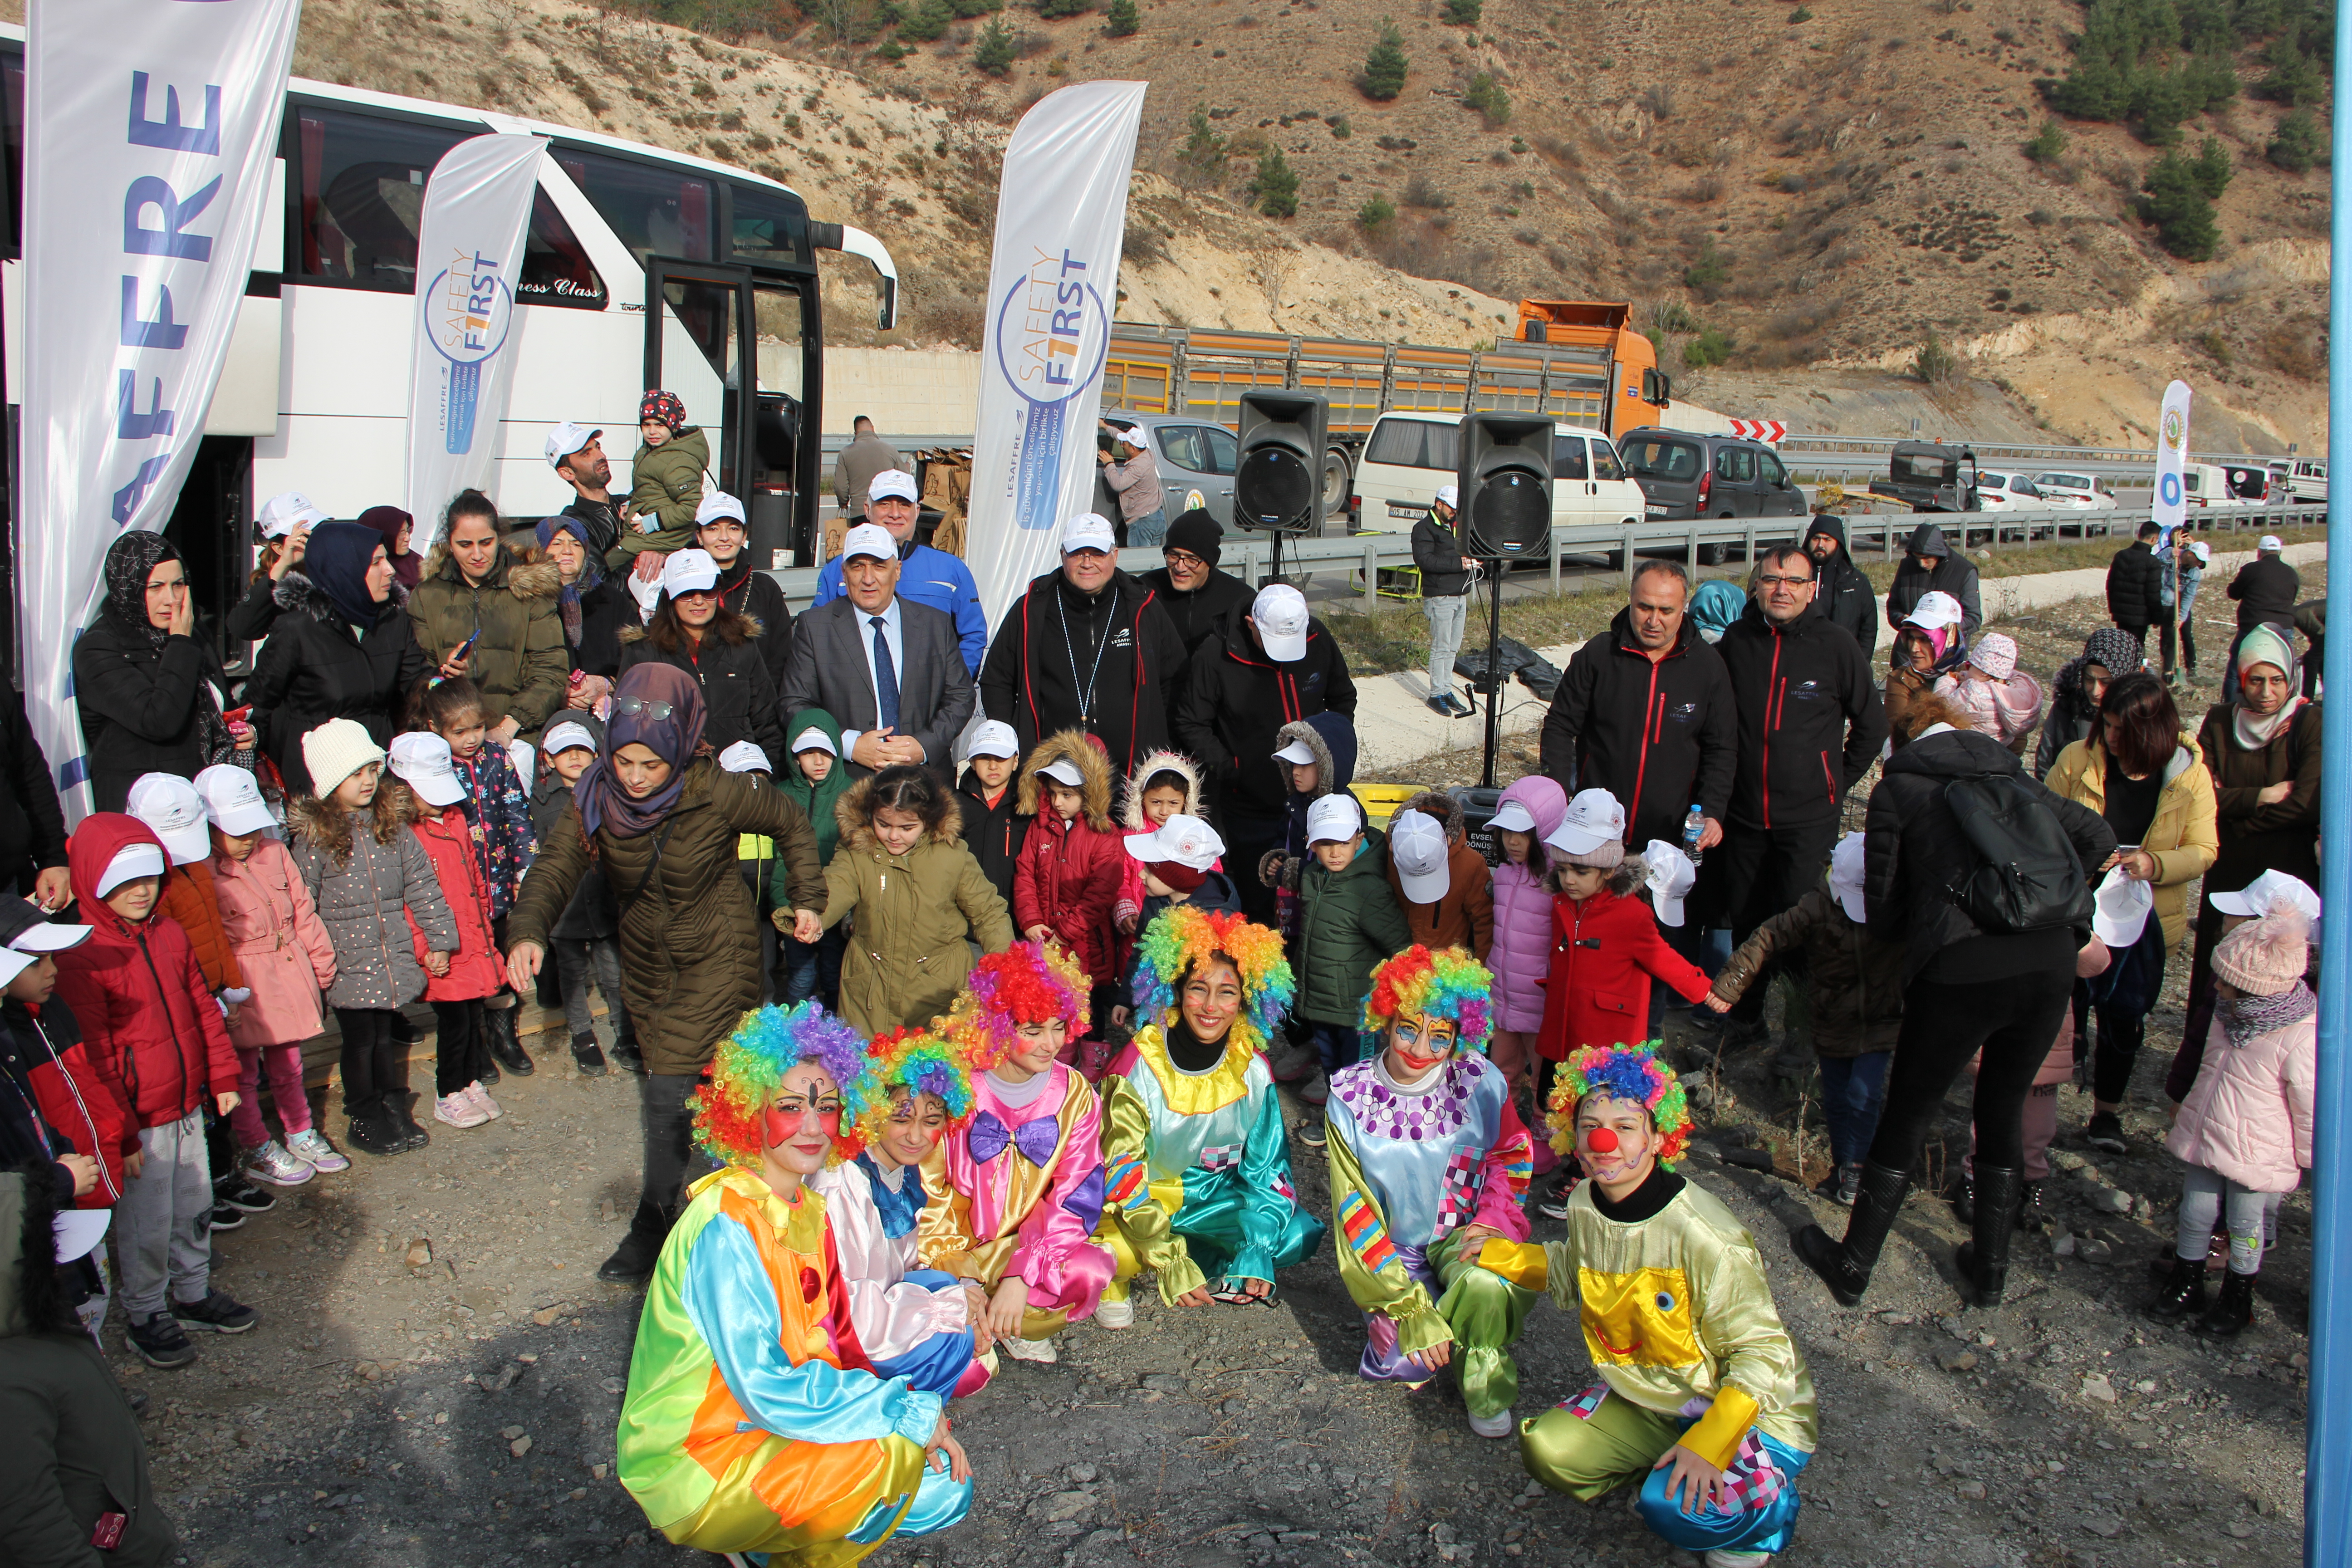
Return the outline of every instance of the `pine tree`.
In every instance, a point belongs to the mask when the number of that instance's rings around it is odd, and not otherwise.
[[[1106,29],[1109,36],[1116,37],[1129,37],[1139,29],[1139,15],[1135,0],[1112,0],[1108,11]]]
[[[2176,150],[2150,168],[2142,184],[2145,194],[2139,204],[2142,216],[2158,227],[2160,243],[2172,254],[2196,262],[2210,259],[2218,247],[2220,235],[2211,203],[2205,192],[2197,163],[2182,158]]]
[[[2299,174],[2308,172],[2315,163],[2326,161],[2327,154],[2325,141],[2315,118],[2307,110],[2296,109],[2283,118],[2266,149],[2266,157],[2274,166]]]
[[[1013,36],[1000,16],[992,16],[975,41],[971,59],[974,68],[985,74],[1001,77],[1008,73],[1017,56],[1017,48]]]
[[[2024,145],[2024,154],[2036,163],[2053,163],[2064,154],[2067,140],[2057,121],[2053,119],[2044,121],[2038,134]]]
[[[1402,34],[1391,20],[1384,19],[1376,45],[1368,56],[1359,85],[1365,96],[1377,101],[1391,101],[1398,96],[1408,76],[1409,62],[1404,51]]]
[[[2189,166],[2198,186],[2209,200],[2218,201],[2227,189],[2234,172],[2234,165],[2224,145],[2215,137],[2208,136],[2201,142],[2199,158]]]
[[[1269,216],[1294,217],[1297,209],[1300,180],[1278,147],[1268,147],[1260,159],[1250,189],[1250,195],[1260,212]]]

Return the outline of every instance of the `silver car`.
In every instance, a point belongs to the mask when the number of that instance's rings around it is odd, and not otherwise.
[[[1141,427],[1152,442],[1152,452],[1163,485],[1165,515],[1171,521],[1189,509],[1203,507],[1229,531],[1232,528],[1234,476],[1239,453],[1236,434],[1222,425],[1188,416],[1139,415],[1106,410],[1101,418],[1116,428]],[[1119,513],[1116,496],[1099,478],[1095,490],[1098,511],[1116,521]]]

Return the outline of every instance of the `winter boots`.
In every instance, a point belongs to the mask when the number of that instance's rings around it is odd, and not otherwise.
[[[2233,1338],[2251,1325],[2252,1315],[2252,1290],[2257,1276],[2239,1273],[2232,1269],[2225,1273],[2221,1287],[2212,1304],[2196,1325],[2202,1331],[2221,1338]]]
[[[1796,1235],[1792,1244],[1800,1258],[1827,1284],[1833,1296],[1844,1306],[1857,1305],[1865,1292],[1880,1252],[1911,1186],[1911,1174],[1865,1161],[1846,1235],[1843,1242],[1833,1241],[1818,1226],[1809,1226]]]
[[[609,1282],[635,1285],[646,1282],[654,1270],[666,1238],[679,1212],[677,1206],[665,1208],[642,1196],[625,1237],[597,1271],[597,1278]]]
[[[2020,1170],[1979,1165],[1973,1173],[1974,1197],[1971,1241],[1959,1246],[1956,1259],[1959,1272],[1975,1289],[1979,1306],[1989,1309],[2000,1305],[2004,1297],[2007,1263],[2022,1182]]]
[[[483,1015],[488,1028],[489,1051],[496,1063],[506,1071],[519,1077],[531,1076],[535,1069],[532,1060],[520,1045],[515,1026],[515,1007],[495,1008],[485,1007]]]
[[[2181,1258],[2176,1256],[2171,1260],[2172,1267],[2157,1296],[2147,1306],[2147,1314],[2160,1322],[2174,1322],[2205,1310],[2206,1301],[2204,1258]]]

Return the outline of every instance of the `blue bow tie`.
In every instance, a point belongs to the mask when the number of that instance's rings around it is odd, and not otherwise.
[[[975,1161],[982,1165],[992,1163],[1010,1143],[1041,1170],[1050,1160],[1059,1142],[1059,1126],[1055,1116],[1040,1116],[1009,1130],[1003,1121],[992,1112],[983,1110],[975,1116],[967,1135],[969,1147]]]

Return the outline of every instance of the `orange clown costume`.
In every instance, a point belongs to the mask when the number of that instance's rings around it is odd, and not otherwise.
[[[795,1568],[845,1568],[894,1534],[923,1534],[959,1522],[970,1508],[971,1486],[926,1464],[943,1406],[940,1395],[866,1370],[822,1197],[805,1184],[787,1201],[760,1174],[761,1110],[784,1074],[803,1061],[819,1061],[842,1089],[845,1108],[860,1109],[872,1089],[861,1036],[813,1003],[754,1011],[721,1046],[696,1109],[697,1140],[729,1166],[693,1185],[688,1205],[666,1242],[642,1310],[617,1436],[617,1475],[656,1526],[675,1543]]]

